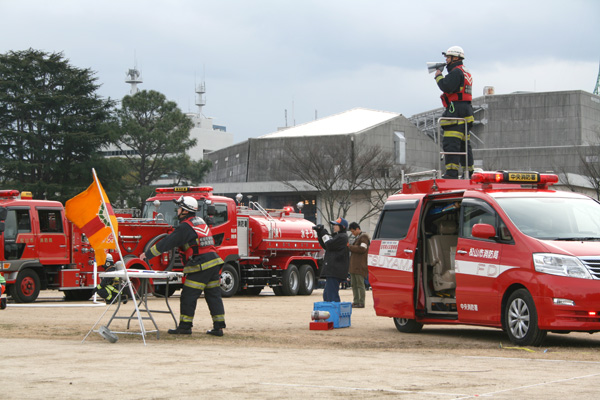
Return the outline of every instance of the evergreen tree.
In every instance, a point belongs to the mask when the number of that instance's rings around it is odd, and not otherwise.
[[[89,69],[82,69],[72,66],[62,53],[48,53],[30,48],[24,51],[12,51],[0,55],[0,187],[32,191],[35,198],[57,199],[64,201],[89,184],[92,166],[101,163],[99,149],[108,142],[108,134],[103,127],[109,116],[113,103],[109,100],[102,100],[96,92],[99,87],[95,73]]]

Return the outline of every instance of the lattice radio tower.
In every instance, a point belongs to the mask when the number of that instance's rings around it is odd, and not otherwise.
[[[600,68],[599,66],[599,71],[596,84],[594,89],[593,94],[598,95],[600,95]]]

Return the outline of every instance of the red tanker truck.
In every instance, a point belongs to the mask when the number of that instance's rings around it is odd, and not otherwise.
[[[315,287],[321,251],[311,223],[290,208],[279,210],[266,210],[254,202],[248,207],[238,205],[230,198],[213,195],[211,187],[173,187],[157,189],[155,195],[148,199],[141,219],[123,215],[119,217],[118,241],[126,268],[162,270],[182,270],[177,254],[172,251],[152,260],[149,265],[137,258],[140,254],[170,233],[177,222],[173,200],[184,194],[197,198],[200,214],[211,226],[219,254],[225,262],[221,278],[223,295],[227,297],[237,293],[258,294],[266,286],[271,286],[277,295],[310,295]],[[38,297],[40,290],[51,289],[64,291],[67,300],[87,300],[93,293],[94,252],[83,233],[66,219],[63,205],[59,201],[33,200],[30,193],[13,190],[0,190],[0,273],[6,278],[9,295],[17,302],[33,302]],[[179,285],[169,284],[169,291],[176,291]],[[164,293],[164,286],[157,286],[156,290]],[[112,258],[119,259],[119,254],[115,252]]]
[[[211,187],[169,187],[156,189],[155,195],[147,200],[141,218],[119,218],[119,242],[127,265],[142,268],[142,261],[132,264],[131,260],[166,236],[177,222],[176,211],[173,201],[183,195],[194,197],[198,202],[198,213],[211,227],[218,253],[225,263],[222,269],[221,284],[223,295],[228,298],[239,292],[258,295],[265,286],[271,286],[277,295],[310,295],[314,289],[318,272],[318,262],[323,254],[316,235],[312,229],[313,223],[303,218],[302,214],[294,212],[292,207],[276,210],[266,210],[257,203],[250,202],[249,206],[242,206],[227,197],[213,195]],[[182,268],[175,253],[171,252],[151,260],[150,268],[157,270],[178,270]],[[169,285],[170,289],[176,290],[178,285]]]

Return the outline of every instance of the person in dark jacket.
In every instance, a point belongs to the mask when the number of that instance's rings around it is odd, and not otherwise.
[[[143,260],[153,258],[173,248],[178,248],[184,264],[185,280],[180,299],[180,321],[177,328],[168,330],[168,334],[186,335],[191,334],[197,301],[203,291],[213,322],[213,328],[205,333],[216,336],[223,336],[223,330],[226,326],[224,306],[221,296],[220,279],[220,271],[223,261],[216,252],[214,241],[210,228],[203,219],[195,214],[198,208],[197,200],[189,196],[182,196],[174,202],[178,206],[177,215],[180,223],[173,232],[158,242],[139,257]]]
[[[473,80],[469,71],[463,66],[464,52],[460,46],[452,46],[447,51],[442,53],[446,59],[448,74],[444,77],[441,71],[437,70],[435,76],[436,83],[442,92],[441,99],[445,110],[442,116],[441,125],[443,132],[442,146],[444,152],[464,153],[467,146],[468,162],[465,167],[465,155],[444,154],[446,172],[443,177],[447,179],[457,179],[459,174],[459,165],[468,169],[469,177],[473,171],[473,155],[469,140],[470,138],[469,132],[473,125],[474,119],[472,104],[472,90]],[[464,118],[459,120],[453,119],[444,119],[444,117],[453,118]],[[467,134],[465,134],[465,122]]]
[[[323,300],[327,302],[340,302],[339,291],[340,283],[346,280],[348,275],[349,265],[348,234],[347,236],[348,222],[343,218],[339,218],[335,221],[330,221],[333,227],[333,235],[330,235],[328,231],[320,224],[312,228],[316,230],[321,247],[325,250],[324,261],[320,276],[326,279],[325,287],[323,293]]]

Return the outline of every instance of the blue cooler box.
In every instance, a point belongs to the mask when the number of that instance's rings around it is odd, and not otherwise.
[[[342,328],[351,326],[351,321],[352,307],[350,302],[314,302],[314,311],[328,311],[330,314],[330,318],[324,321],[333,323],[335,328]]]

